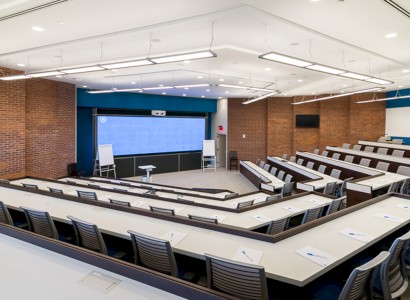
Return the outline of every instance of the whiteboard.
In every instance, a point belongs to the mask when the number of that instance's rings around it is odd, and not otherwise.
[[[215,156],[215,140],[203,140],[202,155],[203,156]]]
[[[102,166],[114,165],[114,160],[113,156],[112,145],[110,144],[104,144],[102,145],[98,145],[98,156],[99,164],[100,168]]]
[[[386,109],[386,132],[388,136],[410,137],[410,123],[407,121],[409,117],[410,113],[410,107],[400,107],[398,108],[392,108]]]

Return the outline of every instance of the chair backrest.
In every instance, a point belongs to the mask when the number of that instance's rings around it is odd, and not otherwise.
[[[364,151],[367,152],[373,152],[374,151],[374,147],[370,146],[365,146]]]
[[[318,168],[318,172],[323,173],[324,174],[327,167],[324,165],[320,165]]]
[[[218,224],[218,220],[217,218],[205,217],[199,216],[188,214],[189,219],[210,223]]]
[[[37,210],[25,207],[20,207],[24,212],[29,226],[29,230],[38,234],[54,239],[58,239],[58,233],[54,223],[48,212],[42,211]]]
[[[280,170],[277,175],[276,177],[280,180],[284,181],[283,180],[285,175],[285,172],[282,170]]]
[[[335,195],[336,187],[336,182],[328,182],[325,187],[323,191],[324,194],[329,195]]]
[[[254,202],[254,200],[248,200],[250,201],[245,201],[237,203],[237,207],[235,208],[241,208],[245,207],[252,206]]]
[[[397,192],[399,184],[399,182],[395,182],[391,183],[391,184],[387,192],[387,193],[391,193],[391,192],[393,193]]]
[[[231,159],[237,159],[237,151],[229,151],[229,159],[233,160]]]
[[[271,166],[267,163],[266,162],[263,168],[265,171],[269,172],[270,167]]]
[[[396,172],[396,173],[401,175],[408,176],[410,177],[410,167],[404,166],[399,166]]]
[[[360,159],[359,165],[366,166],[364,167],[369,167],[371,160],[366,158],[361,158],[361,161]]]
[[[382,136],[378,138],[377,142],[381,143],[385,143],[387,141],[387,137],[383,136]]]
[[[282,159],[286,160],[287,156],[288,155],[284,153],[283,155],[282,153]]]
[[[63,190],[50,187],[48,187],[48,188],[51,193],[60,194],[64,194]]]
[[[275,167],[271,167],[270,172],[274,177],[276,175],[276,171],[279,170]]]
[[[404,180],[400,187],[400,191],[398,191],[402,194],[408,195],[408,191],[410,183],[410,178],[406,178],[408,179]]]
[[[297,160],[297,164],[299,165],[303,165],[304,159],[300,158],[298,159]]]
[[[77,163],[71,163],[67,165],[67,171],[69,176],[76,176],[77,178],[78,174]]]
[[[333,153],[332,158],[335,159],[339,160],[340,158],[340,154],[338,153]]]
[[[294,183],[295,182],[288,182],[290,183],[285,183],[282,188],[281,193],[282,197],[291,196],[292,194]]]
[[[131,230],[127,230],[130,235],[134,251],[134,260],[135,264],[139,264],[156,271],[178,277],[178,270],[174,254],[171,246],[169,240],[164,240],[141,234]]]
[[[10,184],[10,181],[6,179],[0,179],[0,183],[3,184]]]
[[[100,188],[100,185],[91,183],[86,184],[90,187],[95,188]]]
[[[387,173],[390,163],[379,161],[376,166],[376,169],[383,170],[381,171],[386,171]]]
[[[320,150],[316,148],[316,149],[313,150],[313,154],[317,154],[318,155]]]
[[[304,224],[319,218],[322,212],[323,208],[324,207],[315,207],[317,208],[308,209],[305,213],[303,218],[301,224]]]
[[[34,189],[38,190],[39,189],[37,185],[33,184],[21,183],[23,187],[28,188]]]
[[[321,155],[327,157],[329,153],[327,150],[324,150]]]
[[[329,206],[327,210],[326,215],[328,215],[338,211],[341,209],[343,201],[346,199],[346,196],[344,196],[333,200],[332,201],[329,205]]]
[[[310,161],[308,162],[307,163],[306,167],[310,169],[313,169],[315,163]]]
[[[87,191],[83,191],[77,190],[77,193],[78,197],[92,200],[98,200],[97,196],[95,192]]]
[[[66,183],[68,183],[72,185],[77,185],[77,182],[70,180],[66,180]]]
[[[332,169],[331,174],[330,172],[330,176],[335,178],[339,179],[341,174],[341,170],[337,169]]]
[[[69,215],[67,218],[71,220],[74,230],[76,236],[77,244],[78,245],[87,249],[102,253],[107,255],[107,250],[106,245],[98,227],[94,224],[84,221]]]
[[[345,162],[353,163],[354,157],[355,156],[350,155],[346,155],[344,159]]]
[[[126,189],[118,188],[114,187],[113,190],[116,191],[124,192],[128,192],[130,191]]]
[[[393,139],[392,142],[392,144],[402,144],[403,143],[403,139]]]
[[[265,200],[267,202],[268,202],[281,199],[282,198],[282,194],[276,194],[268,196],[267,196]]]
[[[153,206],[149,206],[151,211],[154,212],[175,216],[175,209],[157,207]]]
[[[292,182],[293,176],[291,174],[287,174],[284,180],[286,182],[284,183],[288,183]]]
[[[403,157],[405,152],[404,150],[393,150],[392,155],[393,156],[399,157]]]
[[[13,225],[13,221],[11,216],[8,210],[8,209],[5,204],[1,201],[0,202],[0,223],[11,225]]]
[[[350,144],[348,143],[343,143],[342,148],[350,149],[348,148],[350,148]]]
[[[266,164],[264,160],[263,162],[262,159],[259,163],[259,167],[262,168],[264,168],[265,164]]]
[[[291,216],[276,220],[273,220],[269,223],[266,234],[273,235],[280,233],[284,231],[288,228],[289,221],[290,219],[290,217]]]
[[[354,179],[355,178],[352,177],[348,178],[344,179],[344,180],[340,187],[337,191],[337,196],[340,197],[345,196],[346,185],[348,181],[350,181]]]
[[[295,156],[291,156],[289,159],[289,161],[295,163],[296,161],[296,157]]]
[[[127,207],[131,207],[131,203],[127,201],[123,201],[109,198],[110,203],[117,205],[125,206]]]
[[[260,300],[268,300],[268,293],[266,277],[264,268],[261,266],[252,264],[248,264],[222,258],[207,254],[205,254],[207,274],[207,282],[208,288],[218,290],[241,299]],[[244,252],[243,255],[247,258],[251,258]]]
[[[381,253],[374,258],[366,263],[360,266],[355,268],[351,273],[344,286],[339,296],[338,300],[355,299],[369,299],[373,298],[368,294],[369,289],[369,285],[371,285],[372,278],[380,274],[385,274],[387,269],[385,263],[390,255],[390,253],[386,251],[382,251]]]
[[[361,145],[357,145],[357,144],[353,146],[352,150],[360,151],[361,149]]]
[[[388,149],[386,148],[378,148],[376,153],[380,154],[387,155],[388,151]]]

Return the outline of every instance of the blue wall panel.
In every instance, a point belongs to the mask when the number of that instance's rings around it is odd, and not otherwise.
[[[79,107],[81,108],[77,108],[77,166],[79,171],[87,171],[88,174],[92,174],[93,168],[93,161],[94,157],[93,148],[93,121],[92,108],[83,108]]]
[[[402,99],[392,100],[386,101],[386,109],[390,108],[405,107],[409,107],[410,105],[410,98],[404,98],[406,99]],[[400,90],[400,96],[410,96],[410,89],[403,89],[405,90]],[[396,96],[397,92],[397,91],[386,92],[386,98],[388,98]]]

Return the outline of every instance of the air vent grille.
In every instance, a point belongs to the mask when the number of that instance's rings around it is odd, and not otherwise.
[[[69,0],[55,0],[57,1],[52,1],[41,5],[24,10],[8,15],[1,17],[0,16],[0,21],[2,21],[10,19],[26,14],[36,11],[46,8],[68,1]]]

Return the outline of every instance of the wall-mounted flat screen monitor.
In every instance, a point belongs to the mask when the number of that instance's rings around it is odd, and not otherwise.
[[[193,117],[160,117],[138,116],[121,116],[99,115],[97,121],[97,132],[98,144],[112,144],[113,155],[136,155],[181,152],[202,151],[202,143],[205,138],[206,127],[206,122],[205,118]]]
[[[320,116],[318,115],[304,115],[298,114],[300,115],[296,115],[296,127],[315,128],[319,128],[320,122]]]

